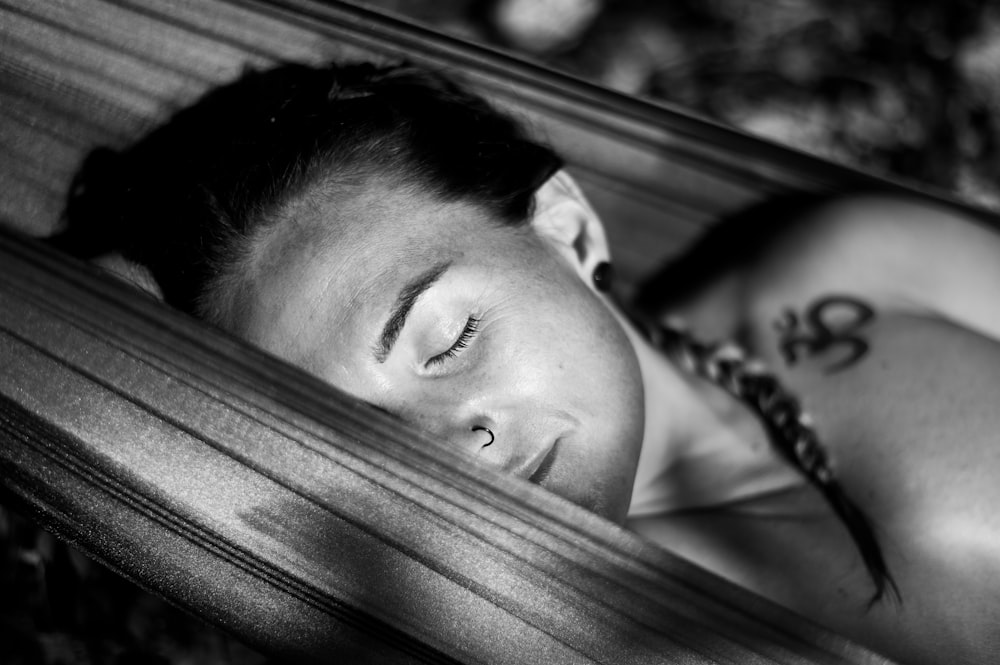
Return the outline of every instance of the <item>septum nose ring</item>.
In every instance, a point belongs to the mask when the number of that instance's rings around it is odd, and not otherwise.
[[[495,439],[495,436],[491,429],[481,426],[474,426],[471,430],[475,432],[480,431],[484,431],[488,433],[490,437],[490,439],[488,443],[482,446],[484,448],[492,445]]]

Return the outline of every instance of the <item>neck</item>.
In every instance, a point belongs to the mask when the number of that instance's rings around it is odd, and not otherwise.
[[[630,514],[637,514],[727,505],[746,501],[805,483],[799,473],[779,457],[771,445],[757,416],[739,400],[711,382],[680,369],[649,343],[630,323],[626,328],[638,356],[644,382],[646,415],[644,436]]]

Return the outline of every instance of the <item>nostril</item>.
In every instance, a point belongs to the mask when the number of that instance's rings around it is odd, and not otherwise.
[[[486,427],[480,426],[475,426],[470,429],[474,432],[484,432],[488,437],[488,441],[480,447],[482,448],[486,448],[493,444],[495,436],[492,430]]]

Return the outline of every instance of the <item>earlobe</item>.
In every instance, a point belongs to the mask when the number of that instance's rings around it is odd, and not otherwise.
[[[573,178],[563,169],[554,174],[536,193],[535,211],[531,224],[537,234],[572,261],[580,275],[588,281],[597,265],[610,260],[610,253],[602,223]]]

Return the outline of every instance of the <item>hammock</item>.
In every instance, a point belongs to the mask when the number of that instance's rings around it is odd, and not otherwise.
[[[450,70],[523,118],[562,152],[608,225],[626,295],[713,220],[776,193],[896,186],[756,139],[688,115],[624,96],[358,8],[303,0],[254,1],[146,0],[6,1],[0,4],[0,434],[0,478],[5,491],[54,532],[137,582],[272,655],[304,662],[443,663],[719,663],[873,663],[885,660],[537,488],[478,466],[443,445],[400,428],[394,420],[265,354],[173,311],[95,269],[56,254],[26,236],[46,236],[56,228],[71,177],[90,148],[126,145],[209,87],[236,77],[245,68],[283,60],[400,59]]]

